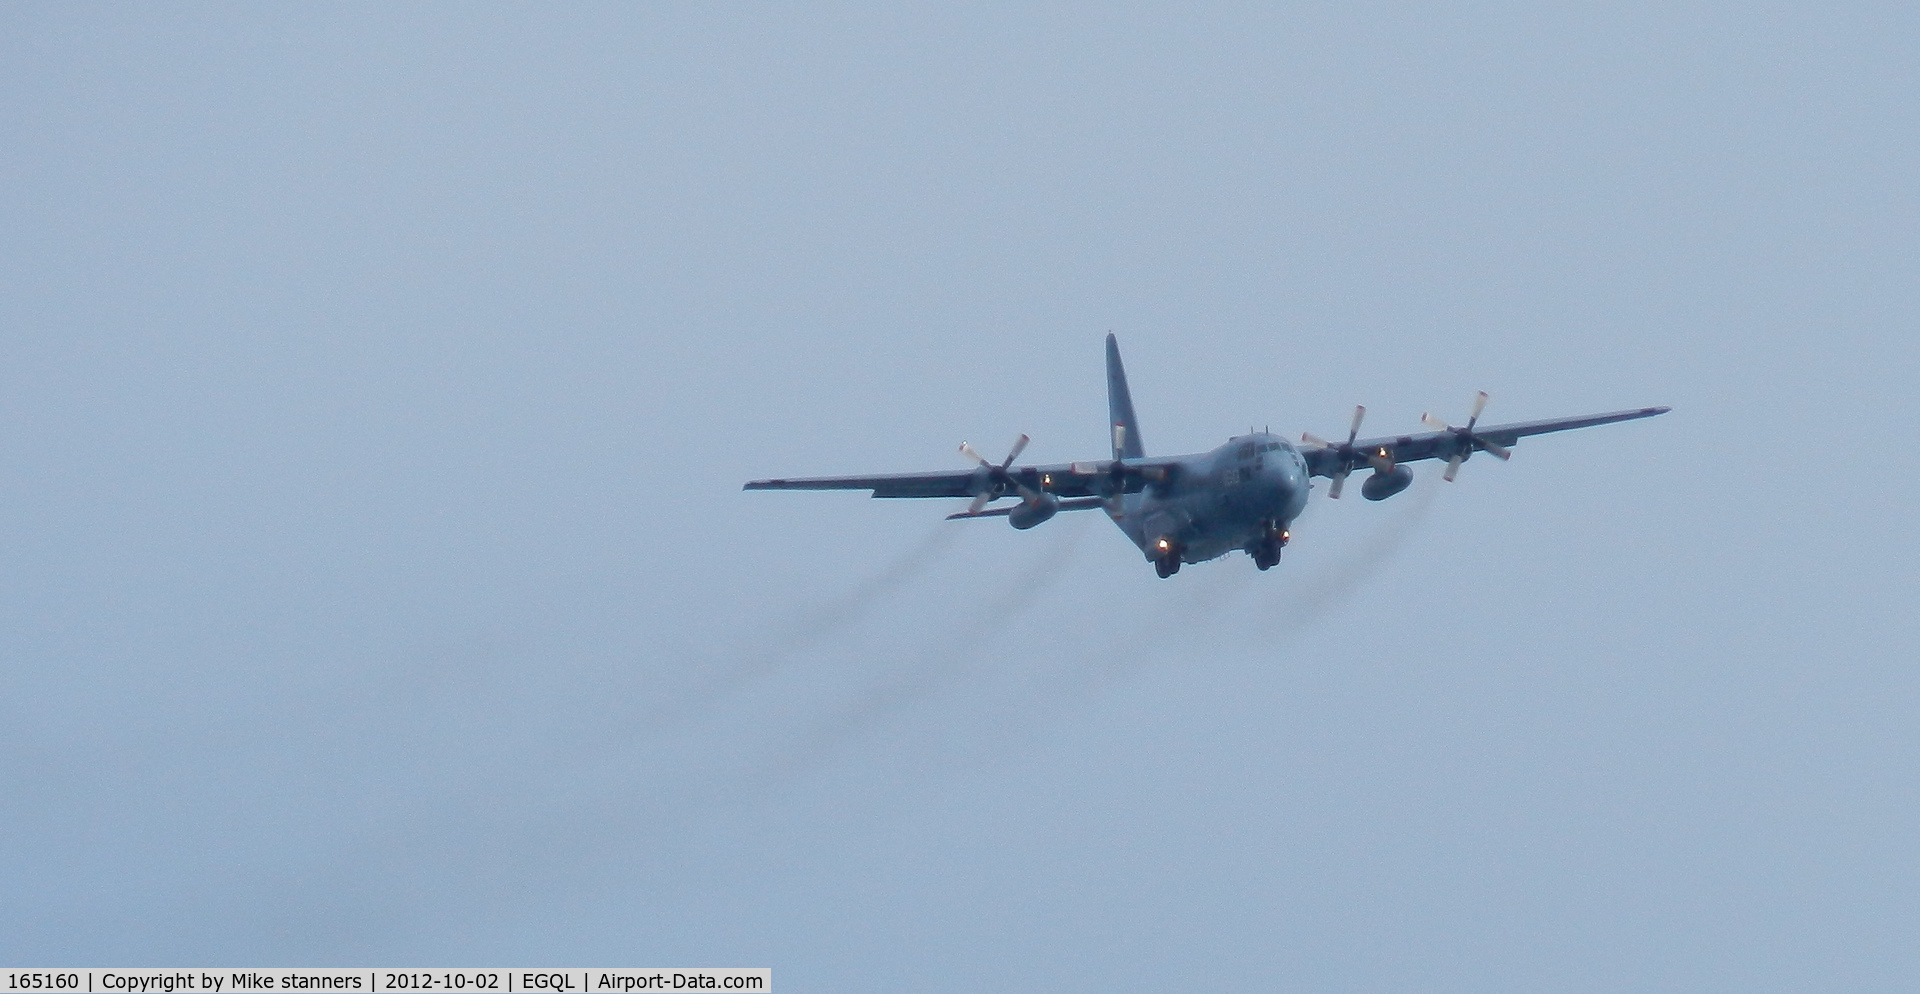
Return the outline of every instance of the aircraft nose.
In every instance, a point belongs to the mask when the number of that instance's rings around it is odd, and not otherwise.
[[[1294,460],[1287,460],[1282,462],[1279,468],[1278,479],[1279,488],[1286,497],[1304,493],[1308,486],[1304,465]]]

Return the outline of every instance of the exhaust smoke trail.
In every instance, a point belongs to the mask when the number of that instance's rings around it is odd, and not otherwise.
[[[867,615],[879,603],[935,563],[954,541],[959,530],[942,520],[917,543],[850,590],[820,606],[800,613],[774,630],[763,633],[736,653],[734,662],[723,671],[700,683],[688,696],[693,704],[709,704],[738,690],[757,679],[768,676],[799,655],[843,633]]]
[[[680,804],[697,809],[743,803],[779,783],[781,771],[769,769],[769,753],[790,757],[781,770],[807,768],[832,751],[833,746],[893,707],[908,705],[935,685],[939,672],[965,660],[982,631],[1024,612],[1038,593],[1056,577],[1084,529],[1075,518],[1035,568],[1024,571],[983,609],[954,626],[947,641],[876,658],[871,652],[853,651],[854,676],[868,685],[863,706],[836,705],[831,698],[809,705],[803,697],[783,696],[770,712],[763,702],[731,701],[752,685],[779,677],[784,668],[810,651],[833,642],[836,649],[854,649],[836,643],[944,557],[962,531],[944,520],[908,549],[844,593],[762,630],[715,672],[656,715],[635,737],[652,738],[651,747],[632,742],[626,750],[573,772],[556,792],[574,799],[605,798],[611,784],[647,781],[650,793],[673,792]],[[700,728],[724,711],[738,712],[734,731],[716,738]],[[903,662],[910,669],[886,686],[872,687],[878,667],[896,671]],[[780,740],[806,736],[810,725],[820,745],[810,749],[780,745]],[[838,706],[852,716],[835,723],[819,715]],[[758,724],[761,733],[742,738],[739,732]],[[811,691],[832,690],[817,681],[809,681]],[[845,726],[845,732],[832,734],[832,724]]]
[[[1068,577],[1091,518],[1073,518],[1051,543],[968,610],[949,615],[941,633],[919,643],[857,653],[863,685],[781,716],[746,739],[736,724],[724,735],[682,722],[680,733],[561,778],[551,792],[562,808],[597,811],[622,832],[643,831],[656,847],[692,846],[702,836],[697,826],[717,813],[756,810],[802,785],[890,738],[900,739],[890,753],[902,787],[915,781],[930,763],[955,762],[950,750],[924,740],[965,724],[967,749],[1014,749],[1060,717],[1156,664],[1180,662],[1223,649],[1280,648],[1348,604],[1404,547],[1437,504],[1437,481],[1414,492],[1361,540],[1302,571],[1260,573],[1241,555],[1194,570],[1195,585],[1155,584],[1145,610],[1113,606],[1120,628],[1101,645],[1066,654],[1009,652],[1009,622],[1039,606],[1049,588]],[[757,647],[708,687],[712,702],[774,672],[806,651],[845,634],[926,570],[955,540],[958,530],[940,527],[839,596],[767,630]],[[1018,693],[1007,701],[974,700],[966,695],[1016,667],[1020,677]],[[658,825],[633,813],[643,796],[649,805],[670,798],[677,817]],[[597,830],[573,826],[584,848],[613,846]],[[501,826],[503,832],[544,832],[555,826],[536,818],[533,824]],[[1229,604],[1238,604],[1228,625],[1214,623]],[[991,723],[991,737],[975,731]],[[857,770],[874,773],[865,759]]]
[[[1093,699],[1159,661],[1191,655],[1187,650],[1277,648],[1312,629],[1348,602],[1401,551],[1429,515],[1440,494],[1437,484],[1417,488],[1359,542],[1302,571],[1259,572],[1241,555],[1194,570],[1193,584],[1156,586],[1147,610],[1131,612],[1120,630],[1091,651],[1021,657],[1021,688],[1017,701],[993,709],[1003,734],[1043,728],[1067,704]],[[705,769],[695,793],[708,805],[722,805],[785,784],[834,762],[853,742],[894,721],[928,699],[956,695],[955,685],[974,683],[1003,661],[1006,624],[1034,608],[1048,588],[1067,576],[1089,519],[1074,518],[1046,548],[972,610],[953,619],[942,636],[921,644],[858,652],[853,660],[866,686],[834,704],[825,699],[779,721],[755,744],[735,743],[737,765],[710,754],[693,766]],[[936,529],[854,588],[761,637],[757,648],[706,687],[708,704],[772,674],[802,653],[847,632],[928,567],[955,541],[956,529]],[[1232,624],[1217,624],[1217,616],[1237,604]]]
[[[870,688],[860,699],[814,727],[781,769],[788,776],[809,770],[828,760],[846,741],[939,691],[941,687],[979,673],[1007,623],[1031,610],[1042,593],[1067,574],[1090,519],[1076,518],[1060,530],[1060,538],[987,603],[954,626],[947,637],[928,647],[892,678]]]
[[[382,854],[384,870],[453,877],[500,848],[538,854],[512,867],[490,867],[485,892],[505,894],[534,880],[565,878],[578,887],[593,887],[593,867],[617,859],[648,880],[673,885],[690,853],[712,844],[712,824],[797,803],[788,793],[795,777],[835,760],[855,737],[991,664],[995,644],[1006,639],[1005,623],[1028,612],[1050,586],[1067,576],[1090,516],[1062,520],[1054,541],[1013,576],[996,569],[983,604],[948,615],[947,635],[884,657],[861,652],[866,687],[785,717],[767,712],[756,702],[730,699],[757,681],[770,680],[808,651],[847,636],[933,567],[957,541],[960,529],[944,521],[845,592],[762,627],[679,706],[646,709],[647,720],[597,736],[593,754],[562,757],[522,790],[519,803],[502,810],[484,802],[499,785],[485,783],[455,790],[445,803],[363,831],[319,853],[303,871],[338,874],[370,852]],[[388,896],[380,877],[345,886],[343,902]],[[448,822],[457,818],[467,844],[452,850],[419,841],[445,837]]]

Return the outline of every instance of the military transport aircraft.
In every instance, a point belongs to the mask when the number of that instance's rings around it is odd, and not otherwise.
[[[1301,447],[1264,431],[1237,437],[1206,453],[1147,458],[1115,338],[1107,335],[1106,354],[1112,446],[1112,459],[1041,466],[1014,466],[1030,438],[1022,434],[1003,461],[992,463],[963,441],[959,453],[977,465],[972,470],[887,475],[757,480],[744,485],[747,490],[870,490],[875,498],[972,497],[969,507],[948,519],[1006,517],[1015,529],[1030,529],[1062,511],[1102,508],[1165,577],[1175,574],[1182,564],[1208,561],[1235,550],[1245,550],[1263,572],[1275,565],[1290,537],[1290,524],[1307,505],[1311,475],[1330,478],[1329,497],[1338,498],[1350,473],[1363,467],[1373,470],[1360,489],[1368,500],[1381,501],[1407,488],[1413,479],[1408,461],[1446,459],[1445,480],[1452,482],[1462,463],[1478,451],[1506,460],[1520,437],[1655,416],[1671,408],[1651,407],[1602,414],[1475,427],[1489,395],[1477,394],[1464,427],[1454,427],[1427,413],[1421,420],[1434,430],[1410,435],[1357,439],[1365,408],[1356,406],[1346,441],[1334,444],[1303,432]],[[1018,496],[1016,504],[988,508],[1004,496]]]

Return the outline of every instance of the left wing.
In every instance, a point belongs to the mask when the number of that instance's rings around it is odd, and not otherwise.
[[[970,489],[974,474],[970,471],[956,471],[889,475],[776,479],[758,480],[745,483],[744,490],[871,490],[873,497],[919,498],[928,497],[960,497],[973,495]]]
[[[1514,423],[1472,429],[1458,428],[1407,435],[1356,440],[1350,446],[1332,446],[1303,452],[1311,474],[1330,477],[1341,471],[1359,469],[1378,458],[1394,464],[1433,458],[1448,459],[1482,449],[1484,443],[1510,448],[1522,437],[1650,417],[1668,412],[1672,408],[1660,406],[1591,415]]]
[[[743,490],[870,490],[874,498],[974,497],[984,493],[1003,494],[1019,490],[1015,484],[1060,498],[1099,497],[1142,491],[1149,483],[1163,482],[1177,471],[1177,460],[1134,459],[1121,461],[1109,460],[1002,469],[991,465],[970,470],[861,476],[765,479],[745,483]]]

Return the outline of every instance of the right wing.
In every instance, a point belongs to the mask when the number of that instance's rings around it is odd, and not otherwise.
[[[1361,468],[1373,457],[1382,457],[1394,464],[1433,458],[1448,459],[1465,449],[1459,429],[1357,440],[1352,445],[1353,458],[1346,468],[1350,470]],[[1472,437],[1510,448],[1522,437],[1650,417],[1668,412],[1670,408],[1661,406],[1591,415],[1522,422],[1474,428]],[[1341,445],[1302,452],[1313,475],[1332,476],[1342,468]]]

